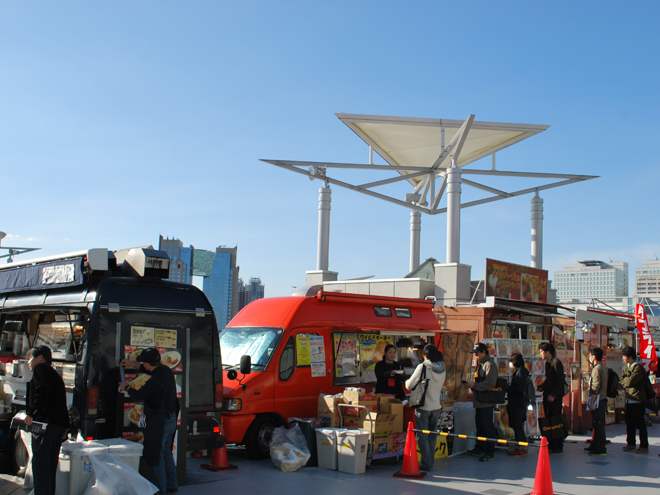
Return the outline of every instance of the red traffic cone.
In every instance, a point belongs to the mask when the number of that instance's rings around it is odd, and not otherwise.
[[[539,454],[533,490],[530,495],[553,495],[553,489],[547,439],[546,437],[542,437]]]
[[[214,471],[231,470],[238,469],[238,466],[229,464],[227,459],[226,444],[223,443],[222,447],[213,449],[211,463],[201,465],[201,467]],[[224,425],[221,418],[220,434],[224,436]]]
[[[409,422],[404,453],[403,465],[401,470],[394,473],[393,477],[399,478],[418,479],[424,479],[428,474],[419,470],[415,437],[415,433],[413,431],[413,422]]]

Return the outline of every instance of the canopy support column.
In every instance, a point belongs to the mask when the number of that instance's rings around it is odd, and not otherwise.
[[[420,243],[421,221],[421,212],[414,210],[410,212],[410,269],[410,273],[420,265]]]
[[[446,263],[460,263],[460,220],[461,198],[461,170],[457,167],[454,159],[452,157],[452,165],[447,170],[447,242]]]

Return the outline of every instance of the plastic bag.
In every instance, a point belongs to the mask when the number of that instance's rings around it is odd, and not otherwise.
[[[117,456],[107,453],[100,453],[98,454],[90,454],[89,458],[92,463],[92,467],[94,471],[94,479],[93,477],[83,495],[141,495],[146,494],[153,495],[159,489],[144,478],[131,466],[121,460]]]
[[[274,465],[284,472],[290,472],[297,471],[305,465],[311,456],[306,440],[300,427],[297,424],[289,429],[282,427],[276,428],[273,432],[270,444],[270,456]]]

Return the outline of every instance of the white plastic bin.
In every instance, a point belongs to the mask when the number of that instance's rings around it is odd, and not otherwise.
[[[113,439],[95,440],[99,443],[108,447],[108,453],[115,455],[122,461],[133,467],[137,471],[139,471],[139,465],[143,450],[143,445],[138,443],[126,440],[122,438],[111,438]]]
[[[353,474],[364,474],[366,470],[367,455],[370,437],[370,432],[367,430],[346,430],[337,433],[338,471]]]
[[[56,481],[56,491],[57,495],[82,495],[86,490],[93,475],[93,471],[92,464],[88,455],[89,453],[100,454],[108,453],[108,447],[96,442],[64,442],[62,446],[59,459],[59,464],[58,468],[59,474]]]
[[[347,430],[344,428],[320,428],[315,430],[318,462],[318,467],[319,467],[331,470],[338,470],[337,438],[338,433]]]

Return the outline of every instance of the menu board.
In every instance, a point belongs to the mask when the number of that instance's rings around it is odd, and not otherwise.
[[[334,333],[333,340],[335,355],[335,377],[352,377],[357,376],[357,338],[355,334],[341,333]]]
[[[310,358],[312,377],[322,377],[326,376],[326,364],[325,355],[324,336],[314,335],[310,337]]]
[[[392,344],[392,339],[388,336],[373,334],[359,334],[360,355],[361,367],[365,370],[372,370],[375,368],[375,364],[383,359],[386,346]]]
[[[131,345],[136,346],[144,346],[149,347],[154,346],[155,338],[155,328],[136,326],[131,326]]]

